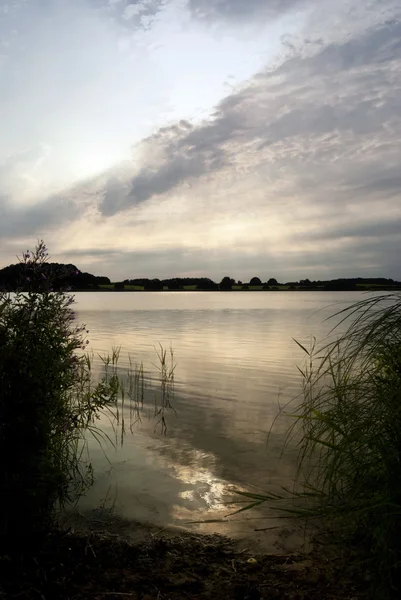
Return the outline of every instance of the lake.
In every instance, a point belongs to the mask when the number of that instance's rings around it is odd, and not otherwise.
[[[177,526],[199,532],[216,532],[250,540],[268,550],[293,547],[300,538],[275,512],[267,509],[227,516],[234,508],[225,504],[233,495],[231,489],[281,492],[282,485],[291,485],[296,466],[292,457],[279,460],[287,421],[283,418],[279,420],[266,447],[267,435],[280,406],[301,391],[301,377],[297,368],[306,357],[293,338],[309,347],[313,336],[322,341],[335,322],[323,322],[326,318],[347,305],[368,296],[362,293],[336,292],[159,292],[144,293],[76,293],[77,320],[86,324],[89,331],[90,349],[97,355],[111,352],[113,346],[121,346],[120,364],[128,366],[128,353],[155,376],[158,345],[173,348],[176,365],[174,409],[167,414],[167,433],[163,435],[156,429],[151,407],[153,390],[149,387],[142,422],[125,436],[123,447],[115,450],[110,446],[102,450],[92,439],[90,449],[96,477],[94,485],[80,502],[79,509],[84,512],[100,506],[113,508],[115,513],[129,519],[162,527]],[[208,523],[190,523],[201,520],[213,521]],[[271,527],[267,532],[254,531]],[[105,421],[102,426],[110,433]]]

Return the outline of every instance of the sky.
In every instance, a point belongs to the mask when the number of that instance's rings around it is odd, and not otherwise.
[[[15,262],[17,256],[43,238],[54,262],[74,263],[79,269],[116,280],[139,277],[207,276],[217,280],[227,275],[245,281],[255,276],[283,281],[363,276],[401,277],[401,2],[395,0],[173,0],[0,0],[0,268]]]

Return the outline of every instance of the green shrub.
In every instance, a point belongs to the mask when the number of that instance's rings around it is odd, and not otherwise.
[[[54,520],[56,507],[75,500],[91,481],[91,467],[83,459],[86,431],[90,430],[97,436],[102,434],[96,429],[95,420],[104,409],[115,406],[120,386],[118,377],[105,375],[96,386],[91,380],[90,362],[84,353],[87,345],[85,325],[75,325],[75,316],[72,307],[74,299],[65,292],[53,292],[43,268],[48,256],[45,245],[41,241],[34,252],[26,252],[22,258],[24,278],[20,289],[29,288],[26,292],[18,291],[14,294],[0,293],[0,440],[2,503],[0,514],[0,539],[6,539],[46,532]]]

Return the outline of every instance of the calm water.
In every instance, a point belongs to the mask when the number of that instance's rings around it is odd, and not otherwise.
[[[359,293],[282,292],[274,293],[164,293],[81,293],[76,295],[78,319],[86,324],[89,330],[90,348],[96,353],[109,353],[113,346],[121,346],[121,365],[128,365],[128,352],[149,371],[157,371],[152,363],[157,363],[156,348],[160,342],[164,347],[173,347],[176,364],[176,390],[174,406],[178,414],[168,413],[168,433],[164,436],[154,430],[155,423],[148,408],[140,426],[127,435],[122,450],[105,449],[110,465],[97,445],[91,443],[91,453],[97,478],[93,487],[81,503],[81,510],[114,503],[116,513],[130,519],[164,526],[177,525],[199,531],[218,532],[235,536],[250,536],[271,548],[277,543],[291,545],[295,540],[281,528],[262,533],[253,530],[281,525],[269,511],[247,513],[228,519],[227,492],[232,486],[244,489],[280,491],[282,485],[291,484],[295,466],[291,459],[279,460],[285,422],[279,422],[267,448],[265,438],[279,406],[301,390],[301,379],[296,366],[302,364],[303,354],[292,338],[309,347],[313,335],[322,340],[334,323],[324,323],[324,319],[346,305],[367,296]],[[225,523],[187,524],[200,519],[224,519]]]

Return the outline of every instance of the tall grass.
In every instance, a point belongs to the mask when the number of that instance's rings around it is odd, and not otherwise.
[[[286,407],[286,413],[294,420],[288,429],[287,443],[298,438],[299,448],[299,468],[294,488],[281,496],[245,494],[255,506],[267,501],[289,515],[306,517],[324,525],[324,531],[331,533],[329,539],[340,548],[353,551],[354,563],[365,570],[374,583],[374,597],[397,598],[401,591],[401,297],[397,295],[385,295],[360,301],[332,316],[339,321],[332,332],[338,331],[338,327],[348,324],[346,332],[333,341],[318,347],[314,343],[310,350],[299,344],[306,355],[305,367],[301,370],[303,381],[302,397],[295,400],[295,408]]]

